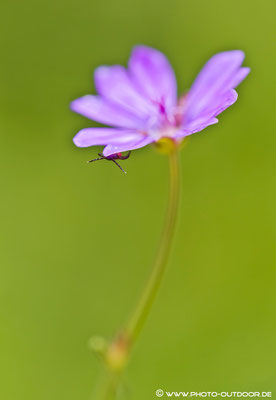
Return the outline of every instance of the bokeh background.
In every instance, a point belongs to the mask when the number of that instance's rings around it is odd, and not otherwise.
[[[119,0],[115,1],[15,0],[1,5],[0,123],[1,131],[0,164],[1,183],[0,314],[0,398],[7,400],[32,400],[89,399],[100,370],[99,362],[86,346],[90,335],[100,334],[108,338],[118,329],[132,309],[147,277],[157,244],[166,202],[168,173],[166,158],[149,147],[133,152],[130,159],[122,164],[129,172],[125,177],[112,163],[85,164],[98,152],[96,148],[76,149],[71,140],[77,130],[95,124],[69,111],[69,102],[79,96],[94,92],[92,72],[100,64],[126,63],[132,46],[138,43],[154,46],[166,53],[175,69],[180,93],[187,90],[204,62],[217,51],[239,48],[246,52],[245,65],[252,67],[252,73],[239,88],[239,101],[220,117],[220,123],[192,137],[182,153],[182,202],[177,234],[168,272],[148,322],[136,346],[127,374],[127,390],[131,399],[154,400],[156,388],[173,391],[275,391],[275,264],[276,213],[275,160],[276,145],[275,128],[275,2],[271,0],[255,1]]]

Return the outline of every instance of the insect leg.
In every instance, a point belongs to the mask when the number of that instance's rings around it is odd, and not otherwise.
[[[124,160],[128,159],[131,153],[131,151],[129,151],[125,156],[121,156],[120,159]]]
[[[122,172],[126,174],[127,173],[114,159],[110,159],[110,161],[114,162],[121,170]]]

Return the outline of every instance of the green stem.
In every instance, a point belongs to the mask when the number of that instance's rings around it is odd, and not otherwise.
[[[170,178],[170,188],[167,212],[165,223],[156,257],[151,274],[143,292],[142,296],[126,328],[126,336],[130,339],[131,345],[135,341],[141,330],[149,313],[160,286],[166,267],[173,239],[176,224],[179,205],[180,185],[180,179],[179,156],[178,151],[175,150],[169,154]]]
[[[166,217],[164,226],[156,257],[151,274],[142,294],[141,298],[136,307],[133,314],[123,330],[121,330],[111,343],[106,353],[105,360],[109,372],[104,388],[102,399],[109,400],[116,398],[116,392],[121,380],[121,376],[125,368],[133,345],[143,327],[159,289],[166,267],[173,239],[178,214],[180,193],[180,167],[178,150],[174,149],[169,155],[170,183],[170,190]]]

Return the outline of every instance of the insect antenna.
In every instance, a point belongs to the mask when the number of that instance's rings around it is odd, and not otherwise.
[[[90,163],[96,161],[105,159],[105,157],[98,157],[100,158],[91,159],[93,160],[88,160],[87,163]]]
[[[127,172],[113,159],[109,159],[116,164],[121,170],[123,173],[127,174]]]

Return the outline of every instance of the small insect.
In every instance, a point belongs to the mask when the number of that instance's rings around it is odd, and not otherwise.
[[[116,160],[125,160],[129,158],[131,151],[129,151],[126,155],[122,155],[122,153],[116,153],[106,157],[101,153],[98,153],[99,157],[100,158],[97,158],[87,161],[89,163],[100,160],[106,160],[111,161],[118,166],[121,170],[123,172],[126,174],[127,172],[120,166]]]

